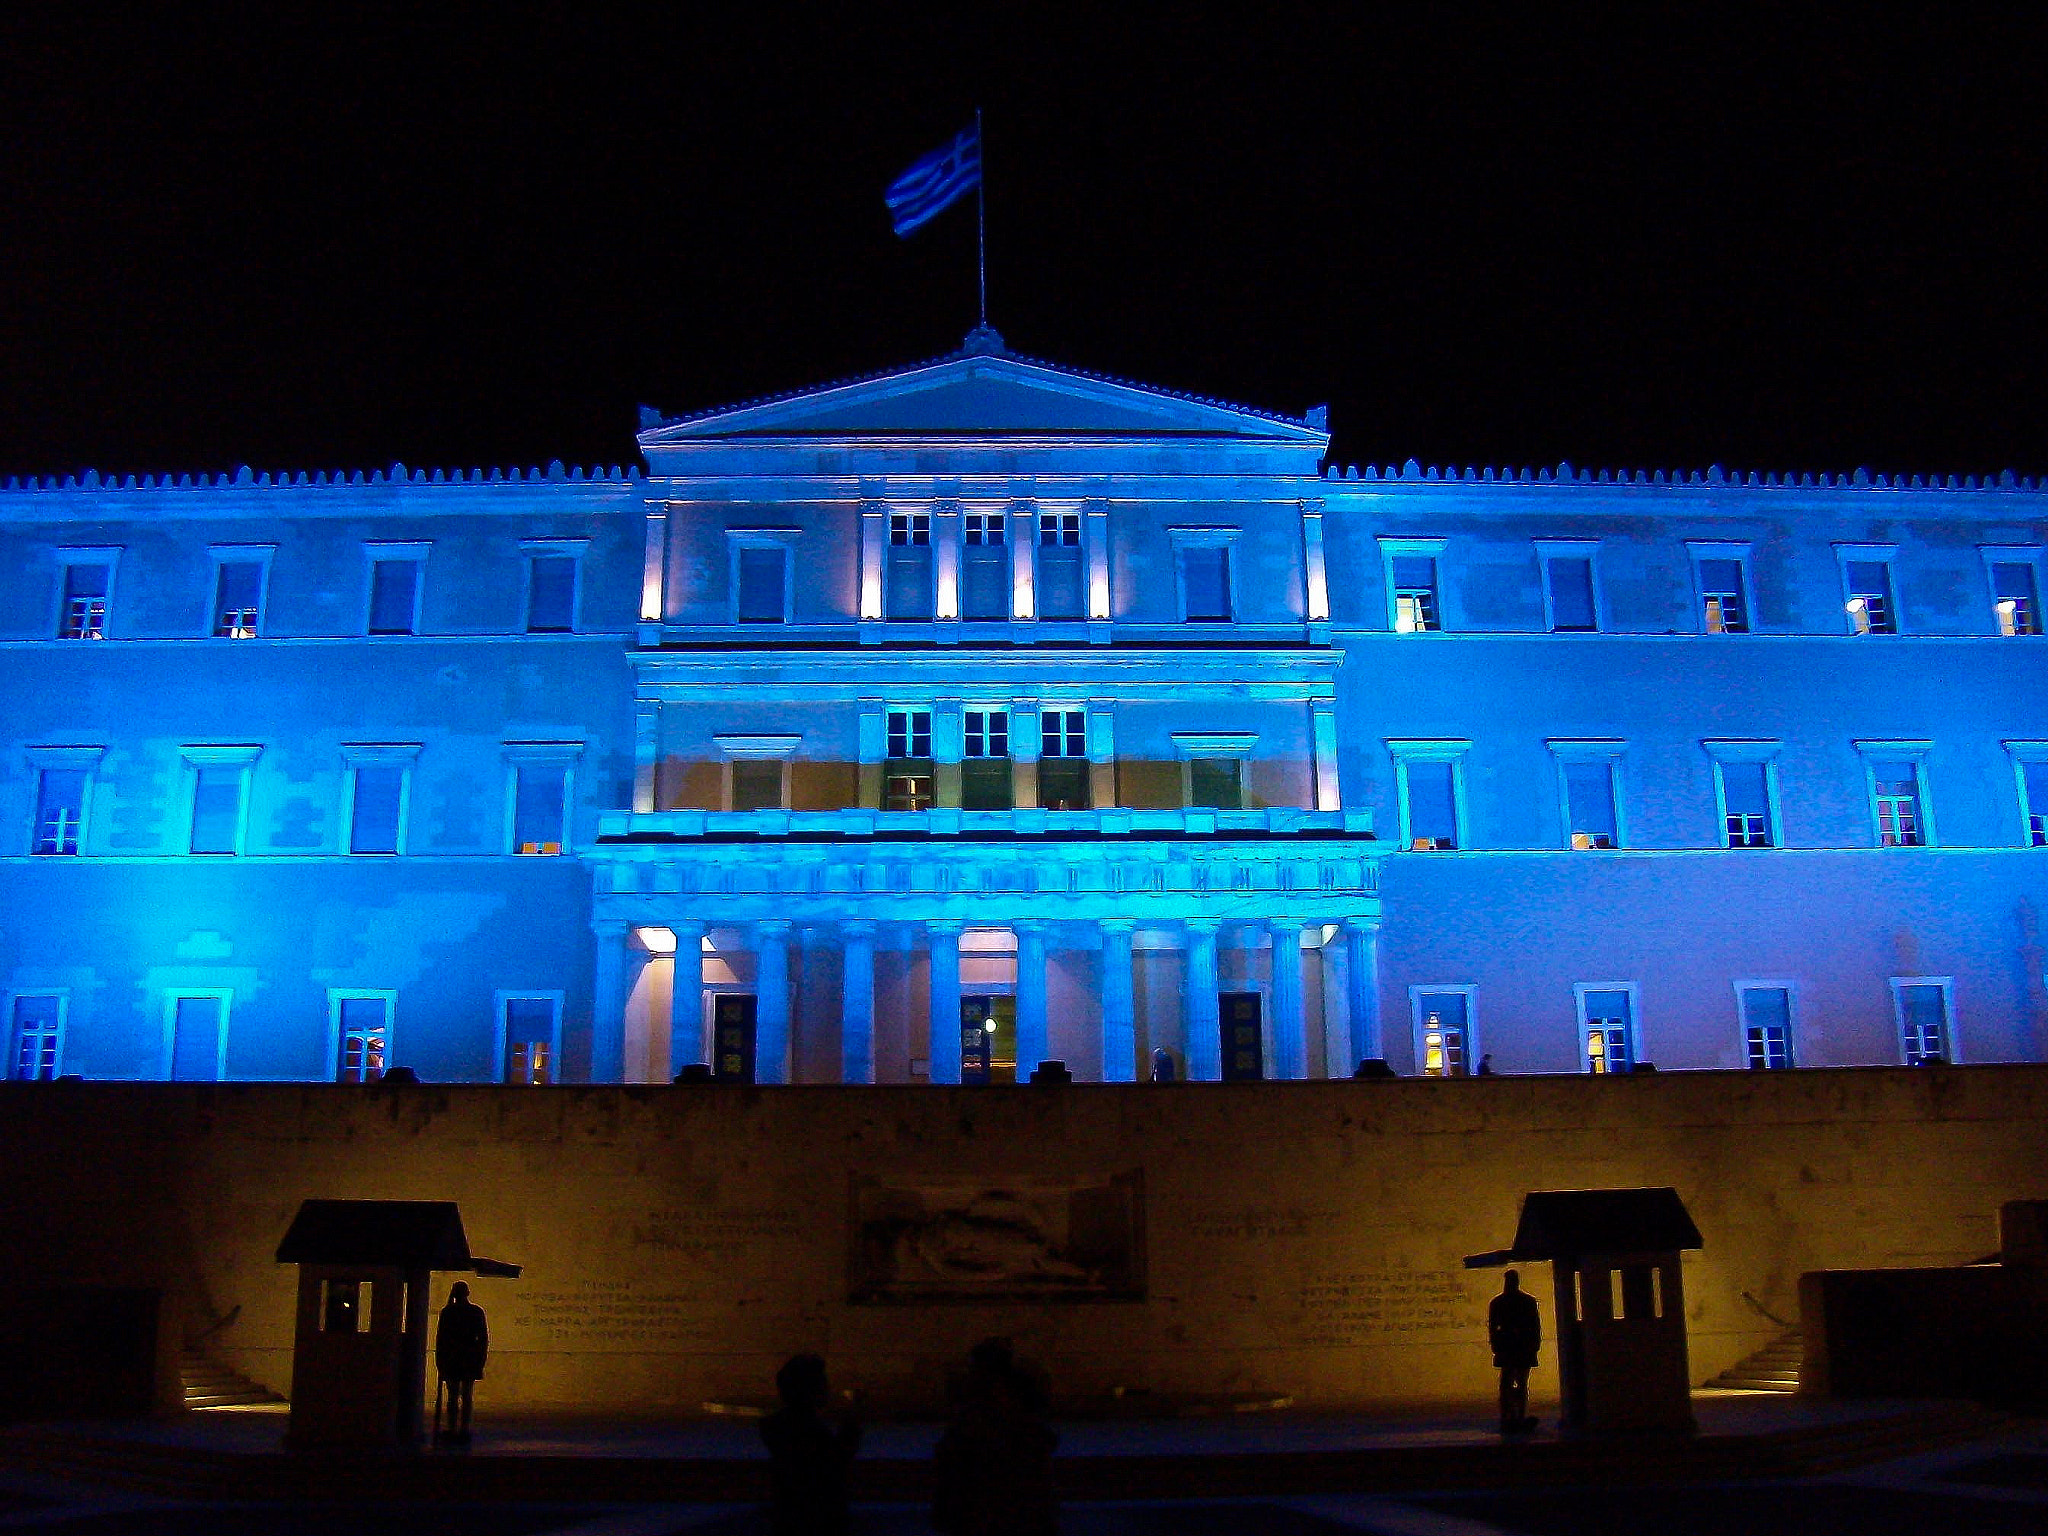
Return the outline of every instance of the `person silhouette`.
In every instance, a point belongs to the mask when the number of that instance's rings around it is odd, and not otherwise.
[[[1527,1415],[1527,1377],[1537,1362],[1541,1339],[1540,1311],[1534,1298],[1521,1290],[1517,1271],[1511,1269],[1505,1272],[1503,1290],[1490,1304],[1488,1322],[1489,1340],[1499,1373],[1500,1433],[1505,1434],[1527,1433],[1535,1428],[1536,1420]]]
[[[934,1528],[948,1536],[1052,1536],[1058,1529],[1057,1501],[1052,1483],[1051,1458],[1059,1438],[1045,1421],[1045,1396],[1037,1381],[1017,1364],[1007,1339],[987,1339],[972,1348],[964,1391],[935,1449]]]
[[[457,1445],[470,1443],[474,1384],[483,1375],[488,1349],[488,1333],[485,1312],[469,1300],[469,1286],[460,1280],[451,1287],[450,1298],[439,1315],[435,1344],[436,1370],[447,1392],[448,1438]],[[436,1430],[439,1434],[440,1418],[437,1406]]]
[[[816,1354],[798,1354],[778,1370],[775,1383],[782,1406],[762,1420],[760,1433],[770,1455],[771,1529],[775,1536],[842,1536],[850,1527],[848,1472],[861,1440],[861,1428],[850,1410],[835,1426],[825,1419],[830,1396],[825,1360]]]

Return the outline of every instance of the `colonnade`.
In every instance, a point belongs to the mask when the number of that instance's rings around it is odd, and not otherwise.
[[[1258,930],[1271,945],[1268,1028],[1273,1076],[1300,1080],[1310,1074],[1302,941],[1308,920],[1286,917],[1249,921],[1194,917],[1163,925],[1177,929],[1184,958],[1179,1044],[1189,1080],[1218,1081],[1222,1074],[1219,945],[1229,931]],[[1028,919],[1002,924],[1015,938],[1016,1059],[1020,1081],[1050,1055],[1046,965],[1049,929],[1093,928],[1101,954],[1099,1062],[1070,1064],[1107,1082],[1130,1082],[1138,1076],[1134,941],[1140,921],[1114,917],[1077,922]],[[755,1077],[766,1085],[791,1081],[794,1040],[788,951],[798,925],[790,918],[763,918],[745,924],[755,958]],[[1377,917],[1346,918],[1325,934],[1321,948],[1341,955],[1343,1058],[1331,1047],[1329,1067],[1382,1056]],[[839,918],[821,925],[837,932],[841,953],[841,1082],[875,1082],[875,956],[879,924],[873,919]],[[597,939],[591,1081],[625,1081],[625,1013],[634,962],[649,957],[632,942],[633,927],[621,919],[595,922]],[[932,919],[908,925],[921,929],[928,955],[928,1077],[932,1083],[959,1083],[962,1070],[960,1030],[941,1026],[961,1017],[963,919]],[[704,1060],[704,922],[674,921],[662,925],[675,936],[669,1017],[669,1061],[682,1064]]]

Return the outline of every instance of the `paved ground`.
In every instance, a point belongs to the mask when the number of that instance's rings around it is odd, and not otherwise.
[[[1360,1497],[1069,1506],[1063,1513],[1064,1536],[1330,1536],[1361,1532],[1384,1536],[1817,1536],[2039,1536],[2048,1531],[2048,1424],[2036,1421],[2011,1426],[1994,1437],[1828,1478],[1683,1488],[1463,1494],[1451,1489],[1399,1501]],[[664,1506],[601,1510],[544,1507],[199,1505],[89,1490],[24,1474],[0,1477],[0,1531],[48,1532],[50,1536],[464,1536],[739,1536],[766,1530],[759,1510],[734,1507]],[[857,1511],[856,1536],[923,1536],[931,1530],[921,1509],[883,1505]]]

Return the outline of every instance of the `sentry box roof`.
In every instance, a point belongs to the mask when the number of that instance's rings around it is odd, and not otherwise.
[[[1701,1236],[1673,1187],[1606,1190],[1537,1192],[1525,1195],[1513,1247],[1465,1258],[1467,1268],[1495,1267],[1521,1261],[1571,1260],[1587,1254],[1625,1254],[1695,1250],[1704,1246]]]
[[[456,1202],[315,1200],[304,1201],[276,1253],[277,1263],[462,1271],[498,1277],[518,1277],[521,1267],[471,1255]]]

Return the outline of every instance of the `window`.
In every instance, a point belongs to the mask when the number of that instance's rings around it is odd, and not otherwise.
[[[1038,518],[1038,549],[1034,581],[1036,614],[1042,620],[1074,620],[1084,617],[1084,579],[1081,544],[1081,516],[1080,512],[1041,512]]]
[[[67,997],[63,992],[16,993],[11,1004],[11,1041],[8,1076],[15,1081],[45,1081],[55,1079],[62,1071],[62,1049]]]
[[[418,632],[425,545],[370,545],[371,565],[369,611],[367,631],[370,635],[412,635]]]
[[[347,804],[345,818],[348,828],[348,853],[368,855],[394,855],[403,851],[411,765],[421,748],[415,744],[401,745],[348,745],[341,749],[347,770]]]
[[[933,617],[935,594],[930,532],[931,518],[928,512],[892,511],[889,516],[889,548],[887,562],[887,617],[892,620],[928,621]]]
[[[967,512],[963,517],[964,556],[961,583],[961,611],[963,619],[984,621],[1005,619],[1009,616],[1012,587],[1010,553],[1007,544],[1007,514],[999,511]]]
[[[1593,632],[1599,630],[1594,563],[1596,545],[1580,541],[1545,541],[1536,543],[1542,565],[1546,626],[1552,632]]]
[[[1191,623],[1232,623],[1235,611],[1231,546],[1239,534],[1235,528],[1181,527],[1167,530],[1175,548],[1183,621]]]
[[[1924,846],[1933,843],[1932,817],[1926,790],[1925,759],[1933,744],[1922,741],[1859,741],[1854,744],[1865,761],[1878,846]]]
[[[1013,805],[1013,779],[1009,742],[1010,713],[1005,709],[968,709],[963,712],[962,808],[968,810],[1010,810]]]
[[[1749,550],[1747,544],[1693,543],[1688,546],[1693,559],[1700,604],[1700,620],[1703,633],[1745,633],[1751,628],[1751,609],[1747,577]]]
[[[31,852],[37,856],[71,856],[79,854],[89,774],[84,768],[43,768],[38,773],[36,814]]]
[[[2048,741],[2008,741],[2003,744],[2013,761],[2018,792],[2023,845],[2038,848],[2048,847]]]
[[[1902,1061],[1909,1066],[1947,1063],[1956,1059],[1952,1035],[1950,1000],[1952,982],[1949,978],[1903,977],[1891,979],[1896,1022],[1900,1033]]]
[[[927,811],[935,804],[935,774],[933,760],[932,710],[921,708],[900,708],[888,710],[882,810],[893,811]]]
[[[2000,558],[1987,551],[1986,555],[1992,591],[1995,618],[1999,633],[2006,636],[2028,636],[2042,633],[2041,617],[2038,597],[2036,560],[2029,554],[2024,558]]]
[[[1469,986],[1416,986],[1409,989],[1416,1047],[1415,1061],[1421,1074],[1430,1077],[1462,1077],[1470,1074],[1473,1062],[1471,1025],[1475,989]]]
[[[787,619],[788,552],[780,546],[741,546],[736,550],[737,588],[735,620],[739,623],[784,623]]]
[[[1565,827],[1565,846],[1575,850],[1615,849],[1624,845],[1617,772],[1623,743],[1598,739],[1581,741],[1552,740],[1549,744],[1558,765],[1559,789]]]
[[[1852,634],[1894,634],[1899,632],[1891,569],[1896,550],[1891,546],[1860,546],[1836,546],[1841,568],[1848,625]]]
[[[530,633],[574,633],[580,561],[574,554],[529,553],[526,631]]]
[[[242,852],[251,769],[261,749],[253,746],[186,746],[180,750],[187,766],[191,792],[188,851],[196,855],[237,855]]]
[[[269,566],[267,555],[256,557],[243,552],[216,550],[211,635],[220,638],[244,639],[257,637],[261,631],[264,596]]]
[[[165,1075],[172,1081],[219,1081],[224,1075],[232,993],[226,989],[193,989],[167,996],[165,1016]]]
[[[1092,804],[1090,765],[1087,756],[1086,709],[1044,709],[1040,715],[1039,805],[1045,809],[1088,810]]]
[[[733,761],[731,769],[730,809],[736,812],[784,809],[785,805],[785,765],[781,759],[742,759]]]
[[[509,847],[516,856],[558,856],[570,843],[569,819],[574,762],[582,750],[580,742],[508,743],[505,750],[510,769],[508,820]]]
[[[1593,1074],[1627,1073],[1639,1059],[1636,1030],[1635,986],[1632,982],[1601,984],[1578,984],[1576,988],[1586,1071]]]
[[[1081,541],[1081,518],[1078,512],[1047,513],[1039,515],[1039,543],[1042,548],[1079,548]]]
[[[1390,740],[1387,745],[1394,759],[1401,847],[1414,851],[1451,851],[1464,846],[1465,811],[1462,760],[1471,743],[1463,740]]]
[[[379,1081],[389,1061],[389,1032],[396,994],[390,991],[339,991],[329,991],[331,1054],[335,1082],[362,1084]]]
[[[563,998],[562,993],[502,993],[497,994],[499,1051],[498,1058],[504,1083],[517,1086],[546,1086],[560,1080],[560,1021]]]
[[[1441,629],[1437,582],[1437,564],[1434,557],[1418,555],[1395,556],[1392,563],[1395,610],[1394,629],[1401,633],[1431,632]]]
[[[1738,983],[1736,989],[1743,1031],[1747,1066],[1752,1070],[1782,1070],[1794,1066],[1791,1039],[1791,990],[1788,985],[1772,983]]]
[[[1721,832],[1721,846],[1733,849],[1778,847],[1780,841],[1776,758],[1781,744],[1775,741],[1723,740],[1709,739],[1701,744],[1712,759]]]
[[[107,613],[114,566],[113,552],[81,551],[59,551],[63,566],[58,636],[64,639],[105,639]]]
[[[1187,804],[1192,808],[1240,811],[1244,806],[1243,781],[1245,764],[1242,758],[1199,756],[1189,759]]]

